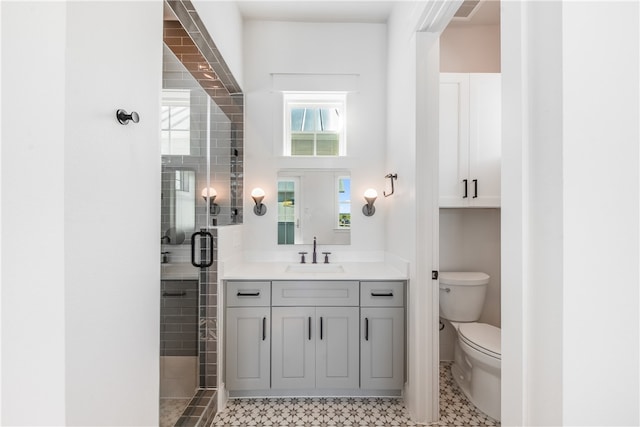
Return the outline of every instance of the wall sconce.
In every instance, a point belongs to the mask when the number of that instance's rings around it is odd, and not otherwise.
[[[367,203],[363,206],[362,211],[365,216],[373,216],[375,213],[375,208],[374,203],[377,197],[377,192],[373,189],[369,189],[364,192],[364,197]]]
[[[203,189],[201,194],[206,203],[208,198],[209,200],[210,215],[217,215],[220,211],[219,205],[215,203],[215,199],[217,195],[216,189],[209,187]]]
[[[265,191],[260,188],[254,188],[251,193],[251,197],[254,199],[255,205],[253,209],[254,213],[258,216],[264,216],[267,211],[267,207],[262,202],[265,196]]]

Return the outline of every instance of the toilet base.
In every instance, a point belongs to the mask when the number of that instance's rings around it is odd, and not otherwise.
[[[500,421],[500,415],[499,402],[497,408],[486,399],[491,393],[495,393],[495,390],[482,390],[484,391],[474,393],[473,387],[470,376],[472,372],[465,373],[457,363],[457,361],[451,365],[451,373],[456,383],[470,402],[479,410],[483,413],[496,421]],[[498,381],[498,394],[500,389],[500,385]]]

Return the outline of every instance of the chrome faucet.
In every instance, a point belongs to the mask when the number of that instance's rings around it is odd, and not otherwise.
[[[167,243],[170,243],[171,241],[170,237],[166,235],[165,235],[161,237],[161,245],[163,242],[164,244],[166,239],[166,244]]]
[[[317,241],[316,243],[316,238],[314,235],[313,245],[312,262],[314,264],[318,263],[317,262],[317,254],[316,249]]]

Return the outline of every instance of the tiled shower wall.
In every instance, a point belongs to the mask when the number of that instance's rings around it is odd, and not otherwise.
[[[161,309],[161,333],[160,337],[161,349],[160,356],[197,356],[198,318],[198,280],[162,280],[161,285],[162,298]]]
[[[199,330],[199,352],[198,356],[199,370],[199,383],[201,387],[217,387],[217,346],[218,340],[217,317],[217,305],[218,301],[217,290],[218,268],[218,236],[217,229],[210,230],[213,236],[213,248],[208,248],[213,250],[213,265],[209,268],[205,269],[201,269],[200,275]]]
[[[210,104],[210,146],[207,148],[207,103],[210,98],[168,48],[164,46],[163,89],[190,89],[191,127],[190,155],[162,155],[163,173],[163,180],[172,182],[174,169],[186,169],[195,171],[196,183],[196,229],[210,225],[226,225],[242,222],[242,134],[236,129],[243,124],[233,123],[215,102]],[[215,201],[220,206],[220,213],[215,217],[216,223],[207,223],[206,219],[208,207],[205,201],[200,195],[202,190],[207,187],[207,177],[209,177],[209,186],[215,188],[218,194]],[[168,215],[162,217],[162,230],[169,229]],[[210,160],[210,174],[207,176],[207,154]],[[163,206],[169,200],[163,200]]]

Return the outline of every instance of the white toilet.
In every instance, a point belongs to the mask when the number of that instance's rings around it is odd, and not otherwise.
[[[501,333],[498,327],[482,323],[477,323],[483,307],[489,276],[481,272],[441,272],[439,284],[440,317],[449,321],[457,332],[453,363],[451,369],[453,377],[468,399],[480,410],[495,420],[500,420],[501,364]]]

